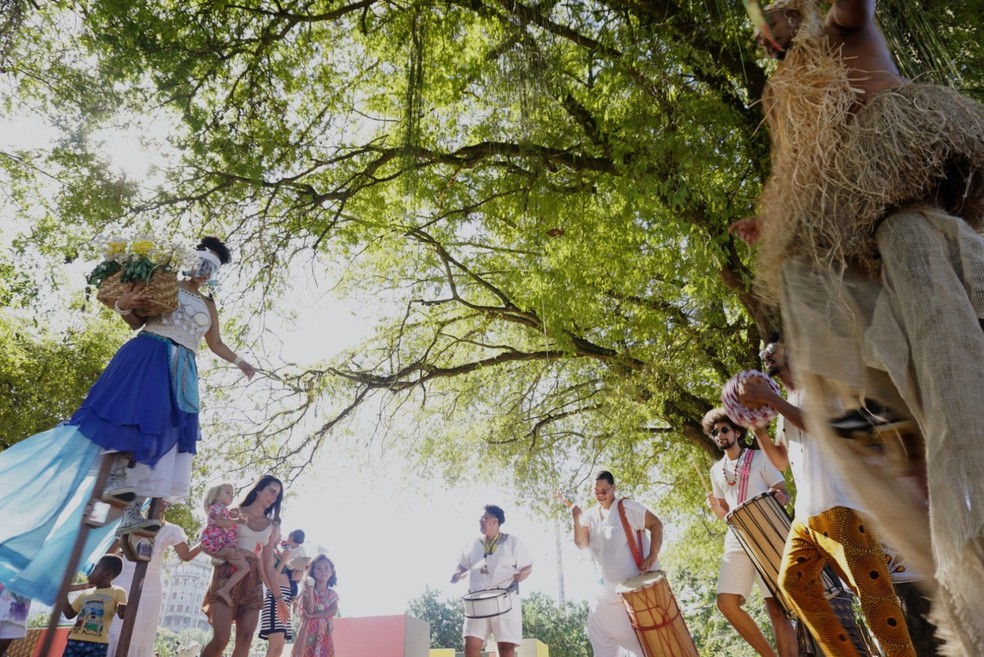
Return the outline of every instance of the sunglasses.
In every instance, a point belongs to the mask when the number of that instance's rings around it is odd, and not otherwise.
[[[719,434],[726,435],[732,432],[731,427],[725,426],[720,429],[720,430],[715,428],[710,431],[710,435],[712,438],[718,436]]]

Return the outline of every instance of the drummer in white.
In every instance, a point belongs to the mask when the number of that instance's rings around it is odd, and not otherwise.
[[[601,583],[588,618],[587,629],[595,657],[619,657],[623,648],[639,657],[644,655],[623,604],[616,593],[616,587],[628,579],[642,573],[659,569],[658,556],[663,540],[663,525],[654,513],[637,502],[622,497],[616,504],[615,479],[609,471],[600,471],[596,478],[594,492],[598,505],[585,513],[576,505],[571,507],[574,524],[574,543],[581,549],[589,548],[601,571]],[[620,505],[635,547],[630,543],[619,509]]]
[[[702,420],[703,430],[724,453],[722,459],[714,464],[710,470],[712,489],[707,495],[710,508],[721,519],[746,501],[767,492],[773,492],[781,506],[789,502],[789,496],[783,476],[764,454],[743,448],[746,430],[730,419],[723,408],[715,408],[708,412]],[[798,648],[793,628],[784,611],[757,574],[751,559],[741,546],[735,533],[729,527],[725,539],[725,546],[720,568],[717,593],[717,606],[738,633],[763,657],[776,657],[777,651],[773,649],[753,619],[742,607],[750,595],[753,581],[757,583],[765,598],[766,609],[773,627],[780,657],[797,657]]]
[[[516,648],[522,641],[522,618],[518,584],[529,576],[532,570],[532,560],[527,550],[515,536],[502,533],[499,528],[505,523],[504,511],[496,505],[486,505],[480,520],[481,537],[465,549],[459,561],[458,567],[451,579],[451,583],[457,582],[469,572],[469,592],[493,589],[509,589],[511,608],[504,613],[486,618],[466,618],[464,623],[465,657],[479,657],[483,646],[490,634],[494,635],[500,657],[514,657]]]

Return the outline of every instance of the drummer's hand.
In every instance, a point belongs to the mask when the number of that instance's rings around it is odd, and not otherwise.
[[[572,505],[570,508],[573,520],[578,523],[582,514],[582,508],[578,505]]]
[[[654,564],[657,562],[658,556],[657,554],[649,554],[643,561],[639,572],[650,572],[652,569]]]
[[[452,576],[450,581],[453,584],[457,583],[461,578],[463,574],[461,571],[456,571]]]
[[[753,404],[767,404],[771,405],[776,401],[777,396],[767,380],[760,376],[753,376],[746,379],[739,384],[737,391],[738,398],[741,403],[746,405]]]
[[[782,506],[786,506],[789,502],[789,497],[785,490],[781,488],[777,487],[773,487],[769,489],[769,492],[773,493],[777,502]]]

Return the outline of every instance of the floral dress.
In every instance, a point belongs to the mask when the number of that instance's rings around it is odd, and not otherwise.
[[[292,657],[334,657],[335,653],[333,642],[333,618],[307,618],[307,611],[302,611],[299,634],[294,643]],[[327,610],[338,601],[338,594],[329,587],[321,594],[312,586],[312,592],[315,610],[319,612]]]
[[[218,526],[215,522],[216,518],[230,519],[230,513],[227,505],[213,504],[208,507],[207,512],[208,517],[206,527],[201,533],[200,542],[206,554],[214,555],[225,547],[236,546],[238,531],[238,526],[225,528]]]

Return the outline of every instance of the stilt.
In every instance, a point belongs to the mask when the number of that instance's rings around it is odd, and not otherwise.
[[[90,527],[86,520],[96,502],[100,501],[108,478],[115,454],[105,454],[102,459],[90,500],[85,509],[83,516],[80,520],[80,529],[68,561],[65,572],[47,629],[42,640],[41,648],[38,654],[48,656],[61,617],[63,613],[63,604],[78,568],[78,564],[87,539]]]
[[[128,652],[141,599],[143,584],[147,568],[148,561],[138,560],[136,563],[127,603],[127,607],[118,641],[115,657],[126,657]],[[161,514],[160,498],[152,498],[147,518],[159,519]],[[121,540],[129,540],[129,535],[122,535]],[[158,619],[153,619],[155,625]]]

